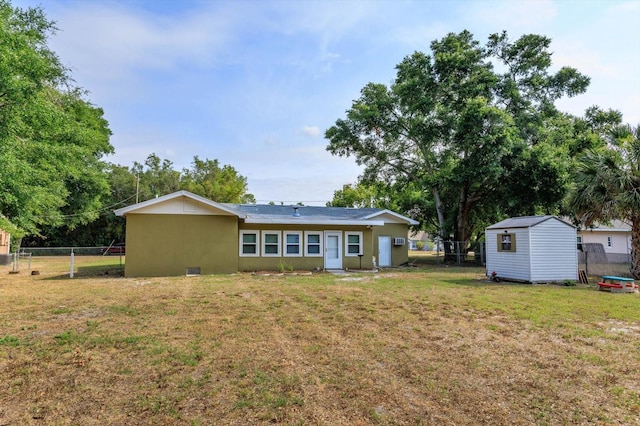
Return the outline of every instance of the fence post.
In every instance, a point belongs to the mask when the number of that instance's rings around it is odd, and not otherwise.
[[[71,249],[70,260],[70,278],[74,278],[74,255],[73,248]]]
[[[588,268],[588,251],[584,251],[585,257],[585,272],[588,276],[589,273]]]

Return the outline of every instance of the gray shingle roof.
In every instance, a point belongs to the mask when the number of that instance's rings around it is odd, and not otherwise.
[[[302,218],[308,218],[346,220],[357,220],[365,218],[373,214],[383,212],[383,209],[371,208],[355,208],[333,207],[311,206],[275,205],[233,204],[223,204],[226,206],[250,217],[273,218],[281,218],[294,217],[295,209]]]
[[[525,228],[532,227],[541,223],[547,220],[554,218],[570,226],[573,226],[552,215],[545,215],[543,216],[533,216],[517,217],[509,218],[488,227],[485,229],[508,228]]]

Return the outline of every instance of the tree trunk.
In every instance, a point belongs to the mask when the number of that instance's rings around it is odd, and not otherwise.
[[[630,252],[631,262],[630,271],[634,279],[640,280],[640,213],[635,213],[631,215],[632,228],[631,231],[631,254]]]
[[[438,221],[439,227],[439,236],[444,240],[448,238],[444,235],[445,231],[445,224],[443,208],[438,189],[436,186],[433,190],[434,199]]]

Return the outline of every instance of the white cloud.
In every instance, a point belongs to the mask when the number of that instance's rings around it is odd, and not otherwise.
[[[314,126],[306,126],[302,128],[302,133],[313,138],[317,138],[320,134],[320,130],[318,127]]]

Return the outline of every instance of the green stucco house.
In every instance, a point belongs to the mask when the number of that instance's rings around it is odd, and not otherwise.
[[[408,262],[407,228],[419,222],[389,210],[370,208],[351,208],[271,205],[246,205],[218,203],[185,191],[179,191],[174,193],[116,210],[115,215],[126,217],[126,252],[125,273],[126,277],[233,273],[239,271],[277,270],[283,265],[288,269],[300,270],[390,267]]]

